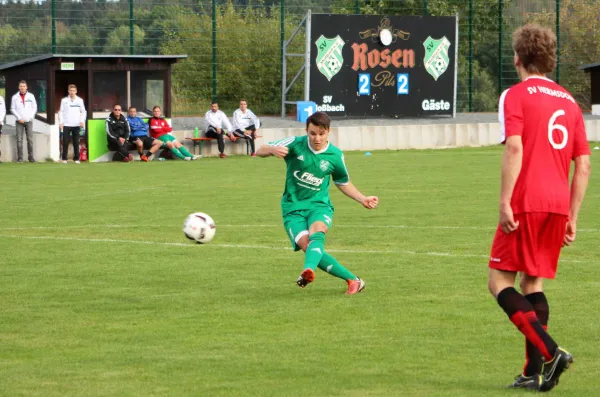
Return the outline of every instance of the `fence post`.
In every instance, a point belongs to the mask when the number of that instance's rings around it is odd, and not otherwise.
[[[556,26],[557,48],[557,52],[556,75],[556,83],[559,84],[560,82],[560,48],[561,50],[560,41],[560,0],[556,0]]]
[[[130,41],[129,50],[129,54],[132,55],[134,54],[134,13],[133,0],[129,0],[129,43]]]
[[[424,15],[427,16],[428,14],[428,2],[427,0],[423,0],[423,5]]]
[[[359,1],[361,0],[355,0],[355,14],[360,14],[360,8]]]
[[[211,14],[212,22],[212,101],[217,101],[217,41],[216,9],[216,0],[212,0],[211,6],[212,6]]]
[[[469,0],[469,13],[468,22],[469,26],[468,29],[469,51],[469,61],[468,84],[468,106],[469,112],[472,112],[472,108],[473,86],[472,87],[473,79],[473,18],[473,0]]]
[[[281,0],[280,5],[280,59],[280,63],[282,72],[283,74],[283,63],[284,53],[285,31],[285,0]]]
[[[499,26],[498,41],[499,39],[498,48],[498,95],[500,95],[502,91],[502,48],[503,40],[502,42],[503,30],[503,0],[498,0],[498,22]]]
[[[56,0],[52,0],[51,5],[51,38],[52,54],[56,54],[56,49],[57,45],[56,38]]]

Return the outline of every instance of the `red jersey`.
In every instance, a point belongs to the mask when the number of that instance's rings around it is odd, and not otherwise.
[[[164,118],[160,118],[152,117],[149,122],[149,126],[150,134],[153,138],[157,138],[168,133],[172,132],[172,128]]]
[[[522,167],[515,186],[511,200],[511,207],[515,214],[529,212],[545,212],[568,215],[570,206],[569,174],[571,161],[579,156],[590,154],[581,110],[569,92],[551,80],[541,76],[529,78],[509,88],[501,95],[499,105],[499,118],[503,143],[508,136],[518,135],[522,136],[523,150]]]

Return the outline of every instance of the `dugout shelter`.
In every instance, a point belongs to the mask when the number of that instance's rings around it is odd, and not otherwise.
[[[90,162],[107,152],[104,121],[116,103],[121,104],[124,109],[135,105],[140,116],[151,116],[152,106],[159,105],[163,110],[163,115],[170,119],[172,110],[171,91],[171,81],[172,65],[188,55],[98,55],[44,54],[0,65],[0,76],[4,77],[6,90],[7,116],[7,124],[14,124],[14,118],[10,114],[10,99],[18,90],[18,81],[25,80],[28,84],[28,90],[35,96],[38,106],[38,111],[33,127],[35,132],[50,135],[48,157],[59,160],[59,137],[58,114],[61,99],[68,94],[67,90],[68,84],[75,84],[78,90],[78,94],[84,101],[88,115],[86,127]]]
[[[600,116],[600,62],[589,64],[580,66],[579,69],[585,72],[590,74],[591,82],[591,108],[592,115]]]

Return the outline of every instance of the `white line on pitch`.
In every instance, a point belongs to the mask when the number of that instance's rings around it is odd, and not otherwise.
[[[72,241],[98,243],[111,243],[134,244],[161,246],[183,247],[190,248],[199,246],[193,243],[163,242],[159,242],[143,240],[131,240],[109,239],[87,238],[60,237],[50,236],[28,236],[6,235],[0,235],[1,238],[29,239],[38,240]],[[441,257],[478,258],[489,258],[489,255],[473,254],[466,254],[442,252],[425,251],[421,252],[406,250],[370,250],[342,249],[328,248],[326,252],[337,253],[376,254],[391,254],[432,256]],[[259,249],[281,251],[290,251],[290,248],[260,245],[242,244],[224,244],[212,243],[205,246],[208,247],[242,249]],[[583,263],[583,261],[575,260],[561,260],[561,262],[578,263]]]
[[[137,225],[131,224],[129,225],[72,225],[40,226],[18,227],[0,228],[0,230],[43,230],[47,229],[51,230],[70,229],[86,228],[90,229],[97,228],[95,229],[108,228],[122,228],[145,227],[167,227],[163,225]]]
[[[351,228],[374,229],[413,229],[436,230],[472,230],[493,231],[496,227],[472,226],[430,225],[432,226],[412,225],[380,225],[346,224],[334,225],[334,228]],[[0,228],[0,230],[36,230],[53,229],[51,230],[86,228],[94,229],[109,228],[135,228],[139,227],[150,228],[179,228],[180,226],[172,225],[155,225],[125,224],[121,225],[115,224],[107,224],[105,225],[69,225],[17,227]],[[283,225],[273,224],[217,224],[218,227],[237,228],[281,228]],[[577,229],[578,232],[599,232],[600,229],[594,228]]]

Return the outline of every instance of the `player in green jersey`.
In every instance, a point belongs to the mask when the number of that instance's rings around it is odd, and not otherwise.
[[[305,253],[304,268],[296,284],[302,288],[314,280],[316,267],[330,274],[345,280],[348,286],[346,294],[354,294],[362,291],[365,287],[365,282],[350,272],[324,250],[325,234],[332,225],[334,209],[329,196],[330,175],[340,191],[368,209],[375,209],[378,204],[378,196],[364,196],[350,181],[342,151],[328,141],[330,130],[330,118],[325,112],[316,112],[306,120],[307,135],[290,137],[264,145],[256,152],[259,157],[275,156],[284,159],[287,167],[285,188],[281,203],[284,225],[295,251],[302,249]]]

